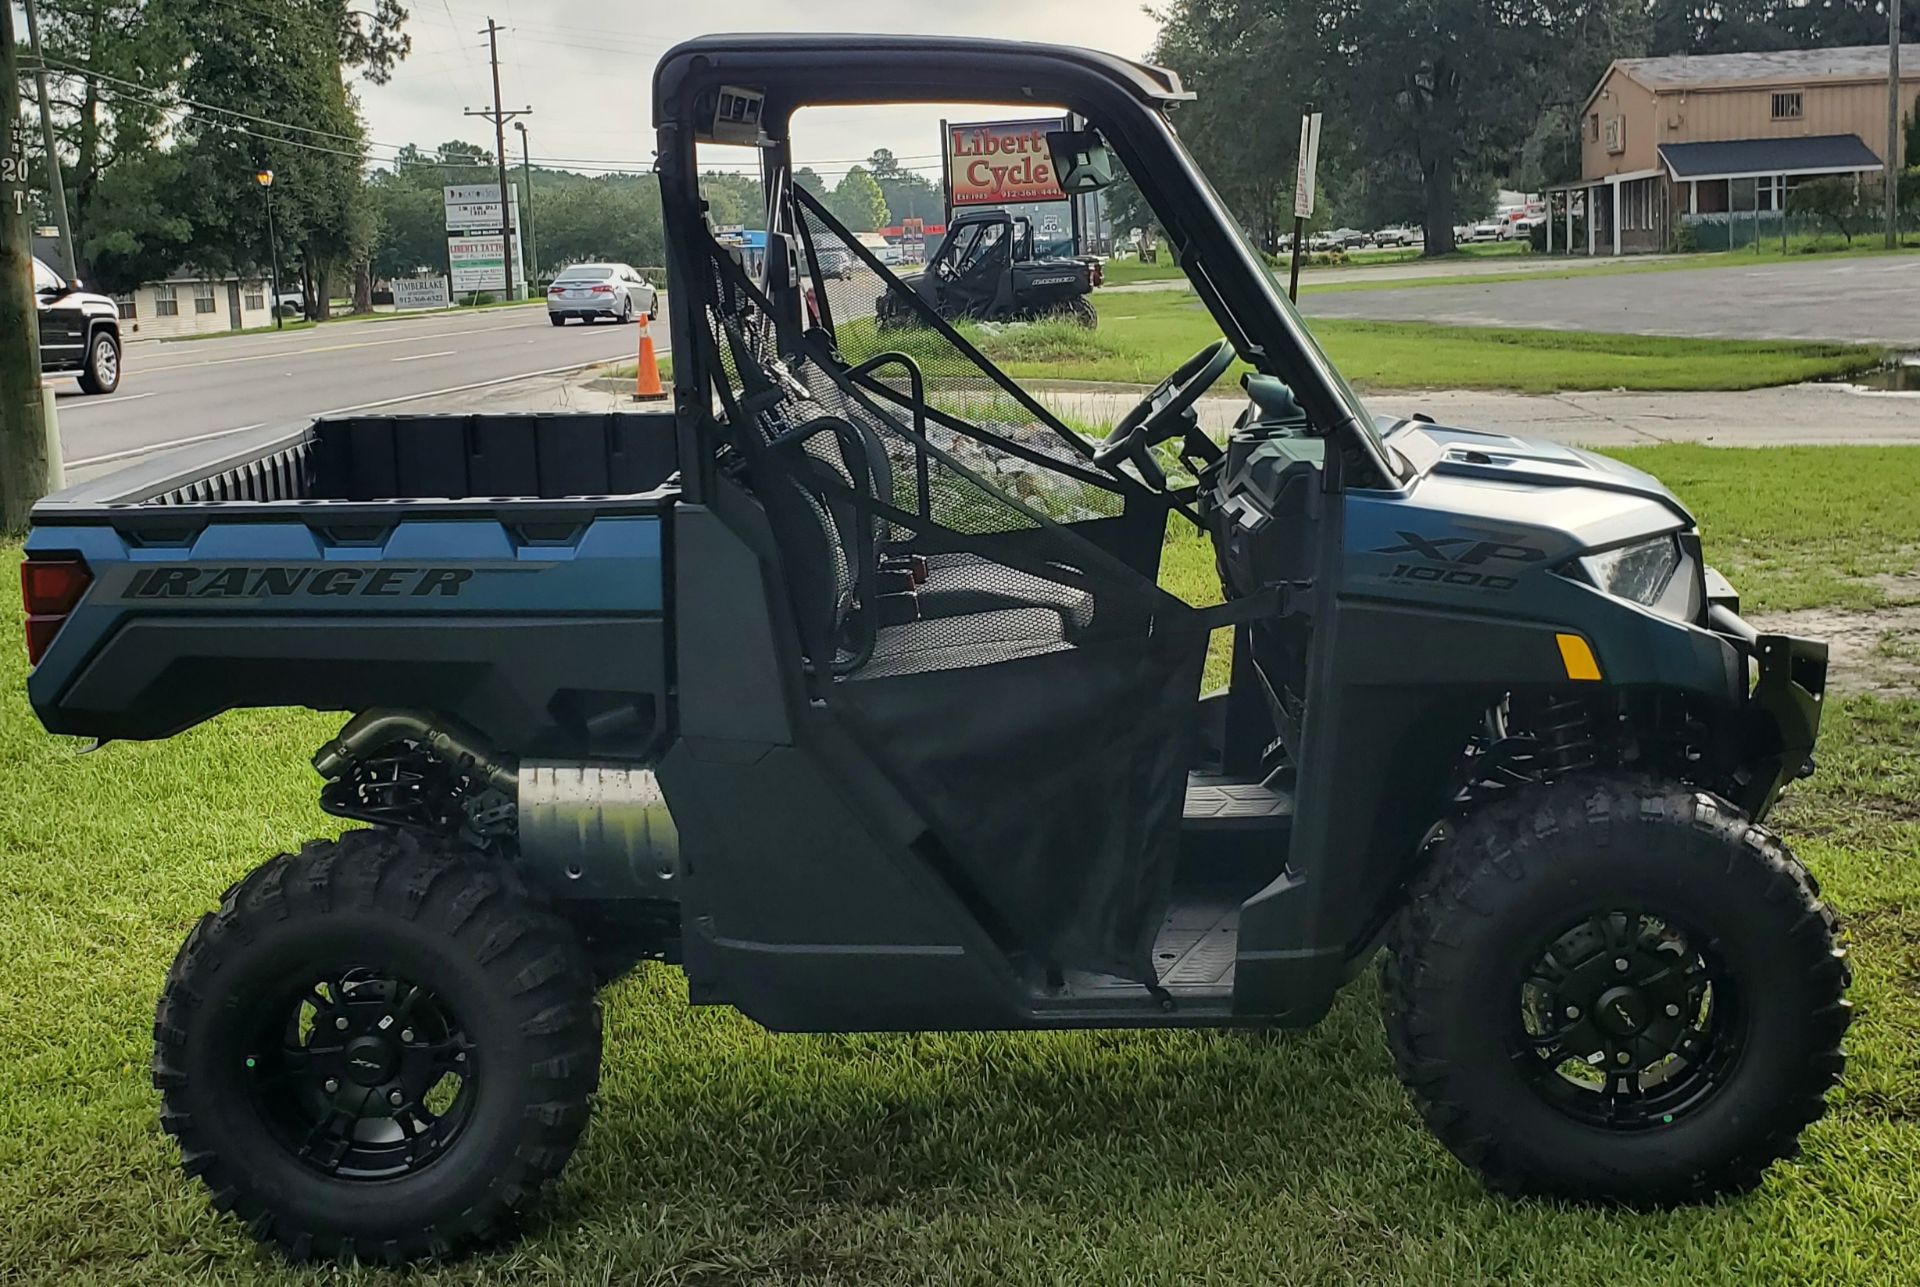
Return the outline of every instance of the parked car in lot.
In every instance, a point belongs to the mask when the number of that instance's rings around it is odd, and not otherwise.
[[[1473,241],[1488,241],[1504,239],[1511,234],[1506,232],[1506,223],[1501,220],[1490,219],[1477,222],[1470,228],[1469,239]]]
[[[637,270],[626,264],[581,264],[564,269],[549,287],[547,298],[550,321],[555,326],[562,326],[570,316],[590,323],[603,317],[629,323],[637,316],[658,317],[658,295],[656,290]]]
[[[42,373],[74,373],[83,391],[90,394],[111,394],[118,388],[121,376],[121,341],[118,328],[118,308],[110,298],[82,290],[79,280],[67,281],[37,257],[33,261]]]
[[[1413,231],[1405,227],[1389,227],[1377,230],[1372,235],[1372,240],[1375,245],[1384,248],[1408,246],[1414,241]]]

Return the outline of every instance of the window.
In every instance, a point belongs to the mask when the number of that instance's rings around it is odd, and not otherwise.
[[[58,274],[36,257],[32,261],[33,266],[34,288],[37,293],[60,289],[62,282]]]
[[[213,314],[217,307],[214,284],[206,282],[195,283],[195,312],[199,315]]]
[[[118,317],[122,320],[136,320],[137,314],[136,297],[131,294],[117,294],[112,297],[117,305]]]
[[[1771,98],[1771,115],[1773,120],[1797,120],[1802,118],[1802,96],[1800,92],[1772,93]]]
[[[263,288],[258,285],[252,285],[247,288],[243,301],[243,308],[248,311],[257,311],[267,308]]]
[[[155,316],[160,317],[175,317],[179,315],[177,287],[168,284],[154,287],[155,303]]]
[[[1590,141],[1598,141],[1600,137],[1600,119],[1597,113],[1588,116],[1588,137]]]

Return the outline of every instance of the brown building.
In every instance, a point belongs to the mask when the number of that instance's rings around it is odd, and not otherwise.
[[[1886,143],[1888,51],[1884,45],[1824,49],[1616,60],[1603,75],[1580,113],[1582,179],[1556,188],[1554,245],[1567,247],[1574,207],[1594,212],[1572,249],[1601,254],[1659,250],[1670,246],[1679,227],[1750,218],[1756,228],[1769,212],[1784,211],[1787,194],[1803,180],[1824,175],[1874,175],[1882,171]],[[1902,125],[1920,96],[1920,45],[1903,45],[1901,57]]]

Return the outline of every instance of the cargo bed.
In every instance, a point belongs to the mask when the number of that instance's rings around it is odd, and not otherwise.
[[[50,730],[111,738],[163,738],[229,708],[284,705],[348,711],[383,705],[427,706],[467,720],[499,742],[540,754],[637,754],[663,735],[669,667],[662,566],[677,488],[672,415],[644,413],[354,416],[241,434],[158,454],[50,497],[35,508],[27,558],[80,566],[86,589],[57,620],[39,624],[49,643],[29,678],[29,698]]]

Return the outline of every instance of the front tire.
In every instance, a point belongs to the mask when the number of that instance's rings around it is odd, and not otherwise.
[[[1815,884],[1779,839],[1720,799],[1681,786],[1596,777],[1527,791],[1468,818],[1445,844],[1392,928],[1383,973],[1384,1022],[1399,1074],[1435,1136],[1497,1191],[1656,1206],[1755,1188],[1772,1162],[1796,1154],[1800,1132],[1820,1115],[1843,1066],[1849,968]]]
[[[562,1168],[578,1139],[598,1077],[601,1029],[592,973],[576,935],[560,919],[533,903],[509,867],[461,849],[385,830],[360,830],[280,856],[249,874],[191,932],[170,973],[155,1022],[154,1085],[163,1092],[162,1125],[179,1140],[183,1169],[207,1186],[214,1205],[295,1260],[356,1258],[394,1263],[456,1254],[499,1233]]]
[[[78,378],[82,390],[89,395],[110,395],[118,389],[121,378],[121,350],[118,340],[109,333],[103,331],[93,336],[89,344],[85,366]]]

